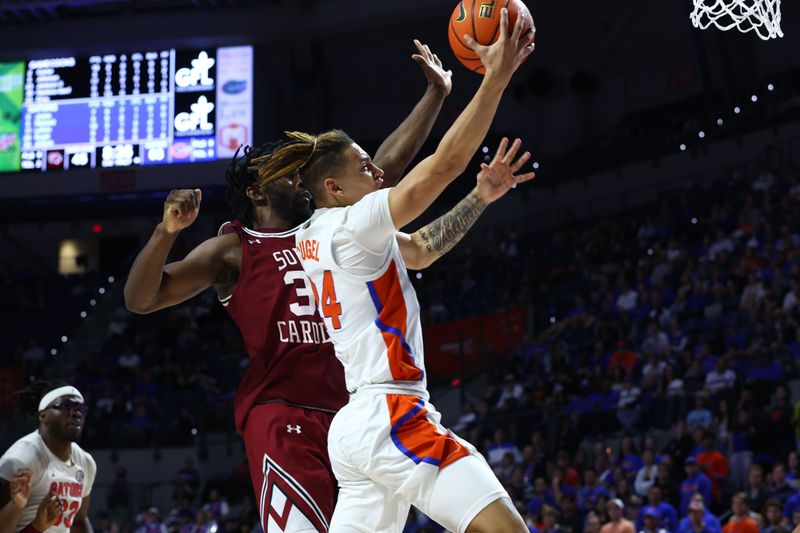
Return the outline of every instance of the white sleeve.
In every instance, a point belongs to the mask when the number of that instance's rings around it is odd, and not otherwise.
[[[95,481],[97,468],[96,463],[92,456],[86,452],[85,455],[87,460],[85,476],[83,496],[89,496],[92,490],[94,481]]]
[[[392,219],[388,201],[389,189],[382,189],[367,195],[355,204],[347,207],[340,226],[334,233],[332,241],[332,251],[337,264],[344,269],[358,275],[369,275],[381,268],[385,263],[395,241],[396,230]]]
[[[0,459],[0,478],[10,481],[19,470],[24,469],[29,469],[33,471],[33,478],[34,480],[41,475],[44,469],[40,455],[37,451],[36,447],[28,442],[22,441],[17,441]]]

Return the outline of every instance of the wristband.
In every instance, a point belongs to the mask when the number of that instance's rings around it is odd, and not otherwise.
[[[31,523],[21,530],[20,533],[42,533],[42,532],[35,528],[32,523]]]

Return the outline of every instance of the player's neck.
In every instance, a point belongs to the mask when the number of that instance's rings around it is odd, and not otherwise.
[[[256,209],[254,215],[254,229],[259,229],[263,228],[287,230],[292,228],[292,224],[288,221],[277,215],[270,209]]]
[[[71,455],[71,443],[62,439],[57,438],[45,429],[40,427],[39,432],[45,444],[48,448],[56,457],[65,462],[68,461]]]

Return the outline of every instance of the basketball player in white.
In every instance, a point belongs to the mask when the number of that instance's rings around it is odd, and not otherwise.
[[[86,408],[83,397],[76,388],[60,383],[37,382],[16,394],[16,401],[19,411],[25,414],[38,413],[39,425],[37,430],[17,440],[0,458],[0,514],[6,520],[0,521],[0,533],[22,532],[27,533],[89,533],[93,531],[88,516],[90,495],[96,472],[95,460],[76,444],[83,430]]]
[[[343,363],[351,401],[333,418],[327,446],[341,491],[330,527],[330,532],[401,532],[411,503],[451,531],[526,532],[527,528],[485,460],[469,444],[439,425],[440,416],[427,401],[419,305],[405,268],[422,268],[446,250],[485,207],[517,184],[532,178],[532,174],[515,175],[529,158],[528,152],[515,159],[521,143],[503,140],[491,165],[483,165],[476,188],[435,228],[428,227],[409,236],[396,232],[423,213],[454,178],[463,172],[487,132],[502,95],[519,63],[533,50],[533,30],[523,34],[524,16],[519,17],[513,32],[509,32],[507,10],[502,10],[500,36],[494,46],[481,46],[469,40],[487,70],[484,80],[470,103],[443,138],[434,154],[419,164],[395,188],[381,189],[383,171],[374,165],[368,155],[343,132],[336,130],[316,136],[293,132],[281,147],[256,162],[261,179],[297,174],[314,197],[318,210],[297,232],[297,248],[338,357]]]

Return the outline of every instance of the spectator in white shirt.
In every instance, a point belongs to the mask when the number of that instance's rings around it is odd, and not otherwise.
[[[634,483],[634,489],[637,494],[643,498],[647,497],[649,491],[657,479],[658,467],[655,463],[653,453],[651,450],[645,450],[642,455],[644,466],[637,472]]]
[[[728,368],[725,357],[719,357],[716,362],[714,369],[707,374],[705,381],[705,388],[709,393],[714,394],[725,389],[732,388],[735,384],[736,380],[736,376],[735,372]]]

